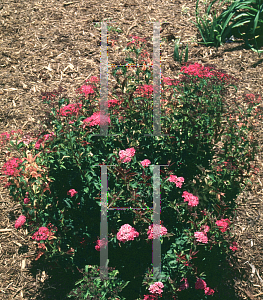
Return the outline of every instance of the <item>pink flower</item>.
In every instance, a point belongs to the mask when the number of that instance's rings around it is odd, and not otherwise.
[[[199,204],[199,200],[198,197],[193,195],[194,194],[189,193],[186,191],[184,191],[182,195],[182,197],[186,198],[184,200],[184,202],[187,202],[188,200],[188,205],[192,207],[195,206],[197,206]]]
[[[24,204],[26,204],[30,203],[30,202],[29,198],[25,197],[27,198],[24,198]]]
[[[148,228],[149,230],[147,231],[148,237],[148,239],[154,239],[152,238],[156,239],[160,237],[159,236],[162,236],[167,234],[167,229],[161,225],[159,226],[155,224],[151,224]],[[158,235],[158,230],[160,234],[161,235]]]
[[[198,242],[207,243],[208,243],[208,239],[207,235],[203,232],[195,232],[194,235]]]
[[[184,282],[179,288],[180,291],[184,290],[189,288],[189,284],[187,278],[183,278],[181,281],[185,280],[184,281]]]
[[[90,76],[92,77],[88,80],[91,82],[97,82],[95,83],[99,82],[99,78],[96,76]],[[86,82],[88,81],[87,79]]]
[[[134,240],[134,238],[139,236],[139,234],[133,227],[128,224],[124,224],[126,225],[122,225],[118,233],[117,234],[117,239],[120,241],[125,242],[129,240]]]
[[[213,295],[214,294],[214,290],[209,287],[207,287],[203,290],[205,290],[205,294],[208,295]]]
[[[135,154],[135,149],[133,148],[129,148],[125,150],[120,150],[119,152],[119,156],[122,161],[124,159],[123,163],[128,162],[132,161],[131,160],[131,156],[132,158]]]
[[[13,158],[15,157],[11,158],[6,162],[4,164],[2,167],[1,171],[6,175],[10,175],[10,176],[14,177],[18,176],[21,170],[20,168],[18,171],[17,166],[18,168],[19,164],[23,162],[23,160],[18,158]]]
[[[200,278],[198,278],[195,284],[195,289],[205,289],[207,286],[206,282]]]
[[[108,100],[108,107],[113,107],[118,104],[119,104],[119,101],[115,99],[112,99]]]
[[[81,88],[83,94],[84,92],[86,98],[88,94],[93,94],[94,92],[93,87],[91,85],[85,86],[87,85],[83,85]]]
[[[88,125],[85,123],[91,123],[89,124],[90,128],[91,126],[100,125],[100,111],[98,112],[94,112],[92,116],[87,118],[84,121],[83,119],[84,127],[84,128]],[[104,115],[102,115],[102,124],[105,124],[106,120],[106,116]],[[108,123],[110,123],[111,122],[109,116],[108,119]]]
[[[210,227],[206,225],[206,227],[205,225],[203,231],[207,233],[210,229]]]
[[[237,245],[237,243],[235,242],[233,242],[233,246],[230,246],[230,248],[233,252],[234,251],[238,250]]]
[[[164,286],[162,282],[155,282],[154,284],[150,285],[149,289],[150,293],[156,294],[154,293],[160,294],[164,291],[162,289]]]
[[[226,231],[229,227],[229,226],[231,223],[229,219],[220,219],[222,220],[218,220],[217,219],[216,224],[220,229],[220,230],[222,233]]]
[[[183,181],[184,183],[184,179],[183,177],[179,177],[179,178],[175,175],[170,175],[169,179],[167,180],[174,183],[176,183],[176,187],[177,187],[181,188],[182,186]]]
[[[153,91],[153,86],[151,85],[145,85],[141,86],[136,89],[136,93],[142,94],[141,95],[142,97],[146,97],[147,98],[151,97],[151,95]]]
[[[47,140],[51,137],[56,135],[52,132],[53,133],[44,135],[44,137],[38,140],[35,144],[35,148],[38,149],[39,149],[41,144],[42,144],[42,146],[44,145],[44,141],[45,141]]]
[[[35,239],[36,241],[45,240],[50,236],[50,232],[48,228],[46,227],[40,227],[37,232],[34,233],[32,237],[32,239]]]
[[[75,194],[79,193],[74,189],[70,189],[67,193],[67,195],[70,195],[71,197],[75,196]]]
[[[58,114],[59,114],[63,116],[70,116],[74,114],[78,113],[79,109],[82,107],[82,103],[71,103],[73,104],[69,104],[61,108],[60,109],[60,110],[61,111],[57,110]]]
[[[105,248],[106,247],[108,243],[104,237],[102,240],[97,240],[97,245],[95,247],[96,250],[99,251],[100,251],[101,248]]]
[[[146,159],[141,162],[142,166],[145,166],[143,167],[148,166],[151,164],[150,160]]]
[[[16,229],[20,228],[24,225],[26,221],[26,217],[22,215],[20,216],[19,217],[16,221],[15,223],[15,227]]]

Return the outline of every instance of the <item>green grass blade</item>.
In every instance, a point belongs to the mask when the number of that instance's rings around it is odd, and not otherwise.
[[[179,42],[177,42],[179,41],[175,42],[174,55],[174,60],[179,61],[179,49],[178,51],[179,47]]]

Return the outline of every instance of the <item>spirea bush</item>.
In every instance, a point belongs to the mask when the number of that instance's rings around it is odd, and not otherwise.
[[[26,228],[37,246],[36,260],[42,260],[45,264],[59,261],[66,266],[82,268],[88,265],[100,266],[100,248],[108,249],[110,266],[115,267],[123,290],[118,299],[150,299],[158,299],[162,294],[171,299],[186,293],[198,293],[201,300],[214,294],[218,287],[209,285],[204,264],[195,265],[199,252],[205,257],[214,250],[226,256],[239,249],[230,232],[231,218],[236,208],[235,199],[257,168],[252,164],[257,145],[253,134],[254,124],[251,117],[261,113],[257,106],[262,98],[258,95],[244,95],[244,106],[231,111],[226,102],[229,87],[237,82],[235,78],[214,67],[190,62],[182,66],[178,80],[162,77],[161,86],[161,132],[169,136],[144,136],[152,133],[152,103],[153,87],[150,83],[150,71],[146,65],[134,71],[131,67],[121,66],[112,70],[119,89],[112,92],[108,101],[108,118],[100,118],[99,79],[93,76],[77,91],[78,95],[76,103],[70,103],[68,98],[59,96],[62,90],[42,93],[42,99],[51,109],[46,131],[36,137],[25,135],[22,131],[2,134],[2,143],[8,143],[20,152],[21,157],[9,157],[2,169],[4,183],[13,199],[22,204],[22,214],[15,223],[16,228]],[[101,165],[107,165],[108,208],[116,209],[108,211],[108,242],[99,238],[101,217]],[[153,187],[153,165],[166,165],[160,167],[161,221],[159,230],[152,224]],[[152,240],[160,237],[162,253],[161,261],[162,267],[161,277],[157,283],[152,276]],[[147,57],[147,53],[139,46],[145,41],[133,36],[133,43],[129,43],[127,49],[136,53],[136,59],[129,57],[126,62],[136,64]],[[97,288],[90,288],[93,279],[86,278],[78,289],[82,291],[78,299],[95,299],[100,282],[93,282]],[[108,292],[115,289],[115,280],[105,282],[101,298],[109,296]],[[101,120],[109,124],[109,136],[99,136]],[[217,145],[219,141],[224,145],[218,150]],[[116,208],[128,208],[121,211]]]

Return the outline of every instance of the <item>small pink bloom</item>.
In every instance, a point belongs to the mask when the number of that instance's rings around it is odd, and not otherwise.
[[[150,293],[157,294],[161,295],[160,294],[164,291],[162,289],[164,286],[162,282],[155,282],[154,284],[150,285],[149,289]]]
[[[168,180],[168,181],[173,182],[175,183],[177,180],[177,176],[175,175],[170,175],[169,179]]]
[[[128,162],[132,161],[131,160],[131,156],[132,158],[135,154],[135,150],[132,146],[132,148],[129,148],[125,150],[120,150],[119,153],[120,159],[122,160],[124,159],[123,163]]]
[[[193,195],[194,194],[189,193],[186,191],[184,191],[182,195],[182,197],[186,198],[184,200],[184,202],[187,202],[188,200],[188,205],[192,207],[195,206],[197,206],[199,204],[199,200],[198,197]]]
[[[229,226],[231,223],[229,219],[220,219],[222,220],[218,220],[217,219],[216,224],[219,228],[222,233],[226,231],[229,227]]]
[[[87,95],[95,93],[94,92],[93,87],[89,85],[88,86],[84,85],[81,87],[83,93],[85,94],[85,97],[87,97]]]
[[[32,237],[32,239],[35,239],[36,241],[45,240],[50,236],[50,232],[48,228],[46,227],[40,227],[37,232],[34,233]]]
[[[195,284],[195,289],[205,289],[207,286],[206,282],[200,278],[198,278]]]
[[[113,107],[118,104],[119,104],[119,101],[115,99],[112,99],[108,100],[108,107]]]
[[[100,111],[98,112],[94,112],[92,116],[87,118],[84,121],[83,119],[84,127],[85,128],[89,122],[89,127],[97,125],[100,125]],[[106,115],[103,115],[102,113],[102,125],[105,124],[106,124]],[[111,123],[110,118],[109,116],[108,119],[108,123]]]
[[[102,240],[97,240],[97,245],[95,247],[96,250],[99,251],[100,251],[101,248],[105,248],[106,247],[108,243],[104,237]]]
[[[16,221],[15,223],[15,227],[16,229],[20,228],[24,225],[26,221],[26,217],[22,215],[20,216],[19,217]]]
[[[134,238],[139,236],[139,234],[133,227],[128,224],[123,224],[125,225],[122,225],[118,233],[117,234],[117,239],[120,241],[125,242],[129,240],[134,240]]]
[[[185,280],[184,281],[184,282],[179,288],[180,291],[184,290],[189,288],[189,284],[187,278],[183,278],[181,281]]]
[[[99,78],[96,76],[90,76],[92,77],[88,80],[91,82],[97,82],[95,83],[99,82]],[[88,81],[87,79],[86,82]]]
[[[146,159],[141,162],[142,166],[145,166],[143,167],[148,166],[151,164],[150,160]]]
[[[176,183],[176,186],[180,188],[182,187],[182,183],[184,182],[184,178],[183,177],[179,177],[179,178],[175,175],[170,175],[169,179],[167,180],[174,183]]]
[[[206,295],[213,295],[214,294],[214,290],[209,287],[206,287],[204,290]]]
[[[76,196],[74,195],[78,193],[79,192],[75,191],[75,189],[70,189],[67,193],[67,195],[70,195],[71,197]]]
[[[27,198],[24,198],[24,204],[26,204],[30,203],[30,202],[29,198],[25,197]]]
[[[237,243],[235,242],[233,242],[233,246],[230,246],[230,248],[233,252],[234,251],[238,250]]]
[[[156,239],[160,237],[159,236],[162,236],[167,234],[167,229],[161,225],[159,226],[155,224],[151,224],[148,228],[149,230],[147,231],[148,237],[148,239],[154,239],[152,238]],[[158,230],[160,234],[158,235]]]
[[[210,227],[206,225],[206,227],[205,225],[203,230],[206,234],[210,229]]]
[[[206,234],[202,232],[195,232],[194,235],[198,242],[207,243],[208,243],[208,238]]]

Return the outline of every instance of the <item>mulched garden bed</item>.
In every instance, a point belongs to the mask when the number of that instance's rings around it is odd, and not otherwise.
[[[153,22],[161,21],[161,64],[162,74],[166,77],[176,78],[181,67],[173,58],[174,39],[180,38],[183,43],[189,45],[189,61],[215,65],[217,69],[223,69],[229,74],[239,79],[238,92],[236,96],[231,91],[227,104],[233,107],[233,99],[245,93],[262,94],[263,66],[263,59],[251,50],[246,49],[242,40],[227,43],[218,49],[197,45],[198,30],[190,21],[195,21],[195,9],[196,1],[189,0],[183,1],[119,1],[63,1],[59,0],[37,1],[13,0],[15,1],[0,1],[0,68],[1,72],[0,89],[0,133],[20,129],[31,132],[40,130],[48,106],[41,101],[41,91],[51,91],[61,86],[66,89],[71,103],[77,98],[75,90],[83,84],[88,77],[100,75],[100,30],[93,22],[110,21],[109,25],[122,29],[121,33],[109,31],[108,48],[108,63],[113,64],[123,64],[126,55],[122,50],[127,44],[130,35],[151,38],[153,33]],[[21,213],[21,205],[14,202],[8,195],[8,190],[0,186],[0,274],[0,299],[62,299],[65,285],[69,289],[75,286],[71,277],[63,277],[58,269],[54,271],[55,279],[51,279],[51,271],[45,270],[45,266],[34,266],[31,273],[32,258],[36,251],[36,246],[24,229],[14,229],[15,221]],[[239,206],[234,220],[236,240],[241,249],[235,254],[238,261],[235,274],[232,278],[236,299],[260,299],[263,294],[263,281],[261,277],[263,270],[262,254],[263,246],[263,216],[262,177],[263,169],[261,147],[256,156],[259,172],[253,179],[252,185],[248,185],[236,200]],[[257,126],[257,138],[261,146],[263,137],[261,120]],[[1,149],[0,158],[0,167],[5,163],[5,149]],[[113,77],[109,74],[109,88],[113,87]]]

